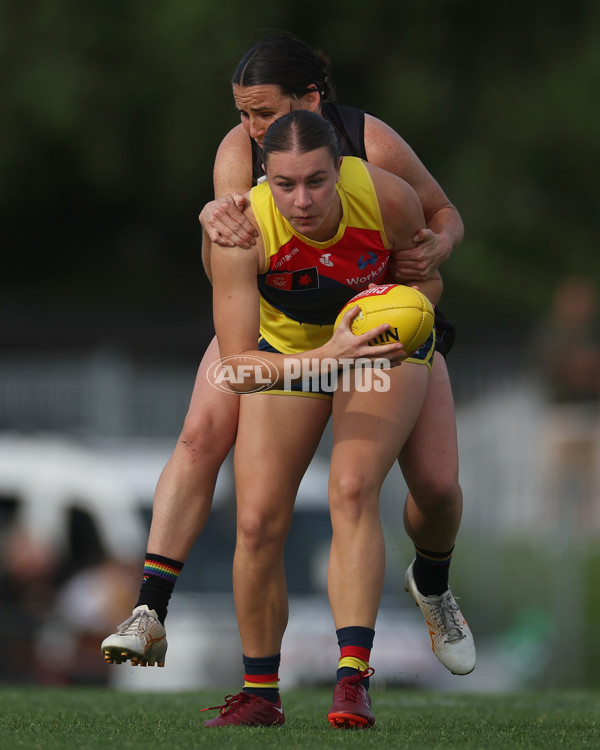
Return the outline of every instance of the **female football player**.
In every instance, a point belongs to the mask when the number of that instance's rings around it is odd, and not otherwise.
[[[350,329],[350,311],[333,334],[335,315],[354,294],[384,279],[391,256],[415,245],[413,238],[426,224],[417,194],[404,180],[354,157],[340,157],[336,132],[325,119],[310,111],[295,110],[272,123],[263,140],[263,158],[268,181],[251,190],[245,215],[257,229],[256,243],[250,248],[221,248],[211,253],[214,320],[221,356],[238,374],[229,385],[241,395],[234,459],[237,503],[237,535],[233,577],[235,602],[245,670],[243,691],[227,699],[218,716],[206,722],[207,726],[281,724],[285,721],[278,691],[279,651],[289,615],[283,555],[297,490],[331,413],[334,439],[329,482],[330,513],[333,531],[328,573],[328,591],[341,652],[335,692],[328,718],[332,726],[371,726],[374,722],[368,691],[369,658],[384,575],[385,551],[379,512],[379,489],[415,424],[425,396],[434,350],[434,335],[399,366],[388,369],[387,389],[366,388],[352,377],[339,380],[332,396],[299,379],[304,365],[329,377],[350,362],[386,357],[393,361],[405,355],[401,344],[391,343],[376,347],[368,343],[387,329],[384,325],[358,337]],[[436,303],[442,291],[438,271],[419,285]],[[365,253],[376,258],[372,279],[355,274]],[[266,362],[271,388],[264,391],[265,373],[248,364]],[[329,262],[319,263],[325,253]]]

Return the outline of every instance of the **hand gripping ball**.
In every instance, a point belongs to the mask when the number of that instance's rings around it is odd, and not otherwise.
[[[351,330],[358,336],[386,322],[390,329],[371,341],[370,345],[379,345],[400,341],[409,355],[415,351],[428,339],[434,324],[434,309],[428,298],[416,289],[405,285],[387,284],[367,289],[351,298],[338,314],[334,326],[334,331],[344,314],[358,304],[359,312],[351,324]]]

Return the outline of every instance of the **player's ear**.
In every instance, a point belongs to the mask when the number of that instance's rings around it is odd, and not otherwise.
[[[339,156],[337,160],[336,169],[336,182],[339,182],[340,176],[340,171],[343,160],[343,156]]]
[[[302,102],[302,108],[314,112],[319,112],[321,104],[321,95],[315,84],[311,84],[307,87],[307,91],[301,96]]]

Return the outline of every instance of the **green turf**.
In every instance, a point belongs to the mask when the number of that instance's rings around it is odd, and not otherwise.
[[[216,713],[199,713],[199,707],[221,703],[222,694],[203,692],[175,694],[130,694],[95,688],[8,688],[0,688],[0,749],[21,748],[51,750],[115,749],[176,750],[180,748],[236,749],[303,748],[428,748],[495,749],[502,748],[600,748],[600,693],[575,691],[522,693],[500,696],[478,696],[394,690],[372,691],[377,723],[373,730],[333,730],[328,727],[325,716],[331,697],[329,689],[288,691],[283,699],[288,724],[280,728],[239,728],[205,729],[200,722]]]

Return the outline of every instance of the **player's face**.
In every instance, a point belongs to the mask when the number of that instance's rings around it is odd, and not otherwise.
[[[341,158],[335,163],[328,149],[324,147],[303,154],[290,151],[270,153],[265,167],[270,186],[277,208],[296,231],[316,241],[325,241],[334,237],[338,229],[342,211],[336,188],[341,162]]]
[[[304,96],[298,99],[283,93],[280,87],[274,84],[250,86],[243,86],[233,83],[233,94],[236,107],[240,115],[242,125],[247,132],[257,143],[261,147],[268,127],[278,118],[298,108],[303,108]]]

